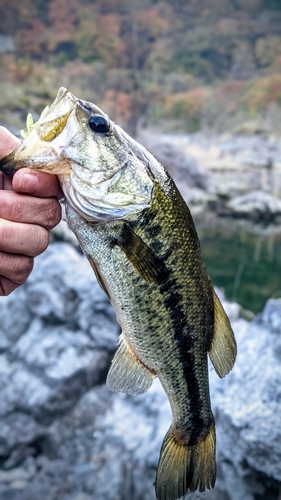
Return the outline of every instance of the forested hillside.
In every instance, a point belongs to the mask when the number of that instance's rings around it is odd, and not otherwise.
[[[133,133],[137,125],[156,124],[166,129],[195,131],[202,127],[218,131],[248,129],[281,132],[281,0],[95,0],[2,0],[0,7],[0,65],[0,122],[20,127],[27,111],[38,113],[54,98],[60,86],[65,86],[81,98],[95,102]]]

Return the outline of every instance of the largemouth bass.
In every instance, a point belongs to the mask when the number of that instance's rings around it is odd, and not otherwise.
[[[66,214],[68,221],[93,269],[101,286],[114,306],[122,331],[120,342],[107,377],[109,389],[130,394],[140,394],[148,390],[157,375],[169,399],[172,411],[172,424],[166,435],[161,450],[155,485],[157,500],[175,500],[185,495],[187,491],[204,490],[214,486],[216,475],[215,446],[215,423],[210,404],[207,354],[220,378],[226,375],[233,366],[236,355],[236,344],[230,324],[208,277],[201,258],[199,242],[190,212],[173,181],[158,161],[143,147],[130,137],[94,104],[77,99],[67,89],[61,88],[55,101],[42,115],[37,123],[29,127],[27,136],[18,148],[1,162],[2,171],[9,174],[26,165],[39,171],[57,174],[66,200]]]

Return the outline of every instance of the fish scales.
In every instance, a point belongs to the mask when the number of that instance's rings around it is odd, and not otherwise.
[[[170,271],[171,278],[159,287],[148,283],[141,279],[119,248],[111,248],[108,255],[107,250],[121,228],[114,225],[100,226],[101,240],[89,237],[89,250],[85,239],[80,239],[81,246],[88,252],[94,252],[96,264],[99,268],[107,267],[107,273],[103,272],[103,278],[123,329],[123,333],[137,355],[151,371],[155,371],[155,365],[159,377],[166,389],[168,396],[181,390],[183,407],[179,412],[181,423],[187,400],[190,406],[184,427],[188,423],[199,435],[205,428],[209,429],[210,420],[208,378],[206,362],[206,341],[201,337],[195,335],[193,331],[202,329],[197,316],[191,315],[190,302],[206,300],[202,293],[198,296],[197,287],[201,287],[197,274],[193,269],[191,280],[187,262],[193,262],[192,253],[198,250],[198,243],[186,251],[192,255],[186,260],[186,252],[182,252],[182,260],[177,257],[178,246],[190,240],[184,217],[182,231],[178,231],[178,242],[174,241],[174,251],[168,243],[163,245],[160,257],[165,256],[166,266]],[[152,212],[157,216],[152,218],[152,226],[149,222],[149,210],[146,216],[146,225],[141,219],[134,227],[134,231],[149,245],[152,239],[146,235],[162,223],[162,237],[165,242],[169,241],[171,234],[175,235],[174,223],[178,226],[178,221],[174,220],[172,204],[166,203],[164,213],[159,209],[165,205],[161,202],[159,207],[152,206]],[[191,281],[190,293],[179,293],[180,287],[176,279],[177,275],[183,282]],[[206,314],[204,329],[207,337],[209,329],[213,327],[213,312]],[[172,404],[173,411],[177,413],[178,397]],[[175,343],[178,352],[171,364],[171,357],[175,352]],[[93,248],[93,241],[99,241],[99,248]],[[209,292],[209,283],[206,279],[205,292]],[[170,388],[165,383],[166,378],[173,384]],[[163,194],[156,190],[155,200]],[[172,363],[172,373],[165,373]],[[205,411],[207,419],[200,416]],[[180,371],[179,380],[174,376]],[[159,345],[159,336],[164,339]],[[122,276],[126,276],[126,287]],[[111,253],[117,251],[117,256]],[[201,343],[196,347],[196,341]],[[192,223],[190,229],[194,231]],[[149,334],[153,330],[153,337]],[[199,424],[202,418],[201,429]],[[208,308],[203,309],[208,313]],[[166,324],[165,330],[162,323]],[[212,302],[209,296],[211,308]],[[143,327],[140,331],[140,323]],[[170,363],[166,362],[170,357]],[[110,261],[113,267],[109,266]]]
[[[115,236],[115,231],[110,230],[106,235],[102,234],[97,246],[93,248],[91,238],[89,243],[96,256],[95,260],[98,267],[103,267],[103,261],[107,262],[107,272],[102,274],[106,289],[110,290],[110,298],[117,312],[118,319],[122,327],[123,334],[138,357],[152,372],[156,371],[170,399],[175,424],[181,433],[188,432],[190,435],[189,442],[196,442],[197,435],[209,429],[212,416],[210,411],[206,354],[202,356],[200,346],[196,351],[195,334],[191,340],[187,337],[192,328],[185,319],[182,305],[170,307],[171,298],[176,294],[176,300],[182,302],[178,292],[174,291],[172,286],[163,286],[163,290],[156,285],[152,285],[145,282],[140,278],[118,247],[111,249],[110,255],[107,251],[109,245],[107,240]],[[88,251],[87,243],[84,239],[80,239],[81,246]],[[126,282],[122,281],[125,274],[127,278]],[[149,336],[152,330],[154,337]],[[189,354],[185,353],[186,346]]]
[[[155,491],[158,500],[175,500],[196,489],[203,491],[214,486],[216,473],[215,454],[215,426],[210,404],[207,353],[219,376],[223,376],[232,368],[236,354],[236,344],[229,322],[214,291],[201,258],[200,245],[191,215],[173,181],[154,157],[116,125],[95,105],[75,98],[70,92],[62,88],[54,102],[19,148],[0,163],[1,168],[8,173],[29,164],[34,169],[57,173],[66,198],[66,213],[68,221],[97,276],[98,281],[110,298],[122,329],[122,335],[107,378],[110,389],[137,395],[148,390],[157,375],[168,397],[172,411],[172,423],[162,445],[156,478]]]
[[[179,401],[188,402],[190,408],[183,427],[187,430],[187,425],[194,428],[194,432],[200,432],[200,421],[202,420],[201,426],[209,428],[210,411],[208,381],[208,375],[204,361],[206,358],[207,344],[204,338],[195,335],[195,331],[205,329],[206,339],[210,330],[213,326],[213,310],[208,318],[209,309],[205,307],[206,314],[199,316],[192,315],[191,303],[198,302],[198,298],[205,303],[208,299],[212,310],[212,299],[208,298],[209,288],[209,283],[205,283],[206,297],[203,296],[200,280],[202,273],[195,271],[200,269],[196,264],[198,248],[198,241],[194,237],[194,226],[185,204],[182,205],[182,213],[177,213],[166,194],[155,188],[155,201],[151,208],[157,215],[150,226],[149,222],[138,234],[151,246],[153,238],[146,237],[152,227],[162,227],[161,238],[166,243],[158,255],[165,260],[169,273],[169,279],[159,287],[160,298],[157,302],[157,308],[161,302],[168,313],[167,326],[167,332],[162,336],[167,337],[170,333],[171,339],[170,348],[165,346],[166,354],[161,371],[158,375],[170,399],[175,394],[182,393]],[[162,334],[162,313],[157,315],[158,321],[158,329],[157,333]],[[185,408],[181,408],[179,411],[180,417],[178,426],[183,422]],[[169,359],[173,352],[177,355],[172,363],[167,363],[166,355]],[[173,401],[172,408],[174,415],[178,406],[178,401]],[[161,345],[159,355],[161,361],[163,358],[163,349]],[[181,373],[180,380],[175,377],[175,373]],[[172,364],[172,373],[166,372]],[[172,387],[165,383],[166,378],[171,383]],[[191,432],[190,443],[194,439]],[[199,325],[202,319],[205,325]],[[166,242],[173,241],[173,246]],[[198,294],[198,286],[200,290],[200,298]],[[202,345],[196,345],[199,341]],[[207,416],[204,420],[204,412]],[[189,225],[185,224],[188,219]]]

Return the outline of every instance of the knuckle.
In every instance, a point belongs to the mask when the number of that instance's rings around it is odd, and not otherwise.
[[[0,296],[8,296],[13,290],[16,286],[12,288],[8,289],[2,277],[0,277]]]
[[[0,277],[0,296],[7,296],[11,294],[14,290],[20,286],[20,284],[17,284],[8,279],[4,277]]]
[[[16,220],[16,218],[21,211],[19,200],[15,197],[15,193],[11,191],[2,191],[2,193],[0,193],[1,198],[0,215],[7,220]]]
[[[36,230],[35,228],[36,233],[34,237],[34,247],[33,256],[36,256],[40,254],[45,251],[49,244],[49,234],[47,230],[43,227],[39,226],[36,226]]]
[[[5,252],[1,252],[0,250],[0,270],[1,270],[0,274],[2,275],[3,270],[5,269],[9,269],[11,267],[11,263],[10,262],[11,258],[8,253],[7,255]]]
[[[13,289],[22,284],[25,283],[33,268],[34,260],[33,258],[25,255],[15,254],[11,254],[3,252],[0,252],[0,278],[1,294],[7,295],[7,290]]]
[[[15,264],[15,275],[13,281],[14,281],[18,284],[23,284],[25,283],[33,268],[34,263],[34,259],[32,257],[24,256],[17,256],[17,261]]]
[[[12,239],[14,235],[14,228],[13,224],[5,221],[0,221],[0,249],[3,243],[8,244]]]
[[[54,227],[60,222],[61,216],[61,207],[59,203],[56,199],[50,199],[47,206],[46,213],[46,224],[44,225],[50,229]]]

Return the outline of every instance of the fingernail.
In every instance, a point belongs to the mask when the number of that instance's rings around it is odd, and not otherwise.
[[[18,180],[18,190],[19,192],[28,193],[33,193],[36,189],[38,185],[39,181],[38,176],[34,173],[24,172],[20,177]]]

